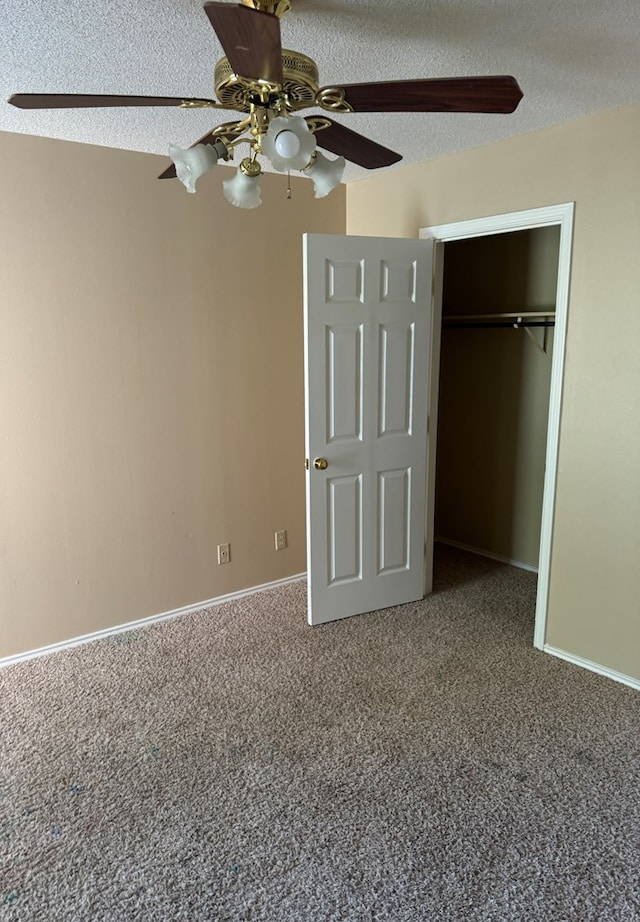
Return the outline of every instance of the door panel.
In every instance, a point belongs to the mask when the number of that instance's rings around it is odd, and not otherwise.
[[[310,460],[307,476],[307,536],[310,623],[315,624],[422,598],[424,587],[425,515],[429,342],[431,323],[432,248],[429,241],[306,235],[304,242],[305,288],[305,396],[307,456]],[[313,466],[315,458],[327,459],[326,471]]]
[[[362,579],[362,475],[351,475],[346,477],[327,479],[328,512],[328,528],[329,586]]]
[[[379,376],[380,384],[379,407],[379,437],[399,434],[411,435],[412,427],[412,403],[414,376],[415,326],[413,323],[380,324],[380,339]]]
[[[407,569],[409,565],[410,535],[410,504],[411,492],[410,487],[411,473],[410,469],[395,470],[378,472],[377,524],[378,548],[378,575],[401,569]]]
[[[345,325],[338,327],[326,326],[326,351],[328,395],[327,400],[328,417],[327,422],[327,442],[353,439],[362,440],[363,352],[363,325]]]

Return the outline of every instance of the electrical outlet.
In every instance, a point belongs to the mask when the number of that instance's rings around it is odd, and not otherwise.
[[[285,549],[287,546],[287,534],[286,530],[275,531],[275,547],[276,551]]]
[[[227,564],[230,562],[230,543],[225,543],[217,546],[218,565]]]

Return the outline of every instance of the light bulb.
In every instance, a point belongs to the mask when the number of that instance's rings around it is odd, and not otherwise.
[[[316,147],[315,138],[306,121],[301,116],[279,116],[272,119],[262,141],[262,151],[275,169],[281,172],[304,169],[310,162]]]
[[[300,142],[296,134],[292,131],[288,130],[284,130],[279,132],[274,141],[274,145],[278,153],[281,157],[289,159],[296,156],[300,149]]]

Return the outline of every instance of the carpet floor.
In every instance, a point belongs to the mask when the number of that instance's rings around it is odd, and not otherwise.
[[[444,547],[436,560],[436,590],[429,600],[311,629],[306,624],[306,586],[301,582],[0,670],[0,919],[4,922],[199,922],[408,922],[640,920],[640,697],[633,690],[532,649],[535,575]]]

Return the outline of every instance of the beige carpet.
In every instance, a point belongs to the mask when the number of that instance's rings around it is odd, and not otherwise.
[[[305,586],[300,583],[0,671],[0,917],[3,922],[241,922],[330,922],[467,920],[640,921],[640,698],[635,691],[532,650],[535,577],[452,549],[441,550],[437,565],[437,592],[425,602],[311,629],[305,622]]]

